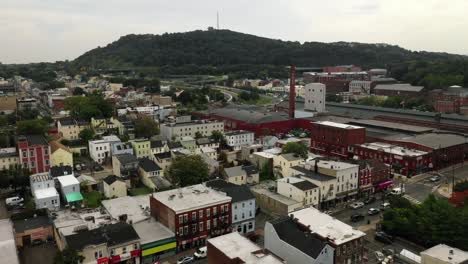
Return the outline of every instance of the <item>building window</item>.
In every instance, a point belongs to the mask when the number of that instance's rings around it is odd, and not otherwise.
[[[199,218],[203,218],[203,210],[199,210]]]
[[[135,242],[134,246],[134,250],[138,249],[138,246]]]
[[[242,219],[246,218],[245,217],[244,211],[242,214]]]
[[[188,226],[184,226],[184,234],[188,234]]]
[[[48,155],[48,149],[46,149],[48,148],[44,149],[44,154],[47,155]],[[100,251],[100,253],[101,253],[101,252]]]
[[[33,161],[31,161],[31,168],[34,168],[35,166],[35,162]]]
[[[127,249],[128,248],[124,247],[122,249],[123,254],[126,254]]]
[[[112,257],[115,253],[115,250],[113,249],[111,249],[110,254]]]
[[[179,224],[182,224],[183,222],[183,216],[181,215],[179,215]]]
[[[217,213],[217,207],[213,207],[213,215],[216,215]]]
[[[95,259],[98,259],[98,252],[95,252]]]
[[[179,234],[177,235],[183,235],[183,227],[179,227],[179,233],[178,231]]]
[[[234,215],[234,220],[237,221],[237,214]]]
[[[229,206],[227,205],[225,205],[225,212],[228,212],[229,210]]]
[[[33,157],[34,157],[34,151],[32,150],[30,150],[30,156]]]
[[[213,221],[213,225],[216,229],[217,225],[217,218],[214,218]]]
[[[200,232],[203,231],[204,226],[203,228],[203,222],[200,222],[199,225],[199,230]]]
[[[210,217],[210,212],[211,212],[210,208],[207,208],[206,211],[206,217]]]
[[[188,214],[184,214],[184,223],[188,222]]]
[[[196,219],[196,212],[192,212],[192,220],[195,221]]]
[[[235,204],[234,207],[234,209],[237,209],[237,204]]]
[[[209,219],[206,223],[206,230],[210,230],[210,221]]]
[[[253,225],[252,222],[249,222],[248,227],[249,230],[253,229]]]

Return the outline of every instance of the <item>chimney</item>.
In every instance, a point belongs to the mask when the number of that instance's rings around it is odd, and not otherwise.
[[[295,65],[291,65],[290,68],[290,85],[289,104],[289,116],[290,118],[294,118],[295,116],[294,111],[295,113],[295,96],[296,98],[295,91]]]

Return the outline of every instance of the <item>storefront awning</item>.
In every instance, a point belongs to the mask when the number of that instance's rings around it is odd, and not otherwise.
[[[83,199],[83,197],[81,193],[79,192],[72,192],[74,193],[70,193],[66,195],[66,200],[69,204],[71,202],[82,201]]]

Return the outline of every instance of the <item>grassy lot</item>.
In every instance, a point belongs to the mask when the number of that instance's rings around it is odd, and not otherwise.
[[[85,205],[90,208],[96,208],[100,206],[101,205],[102,195],[101,193],[96,191],[92,191],[92,192],[83,193],[84,201]]]
[[[144,187],[139,187],[141,188],[137,188],[129,189],[128,191],[130,196],[135,196],[149,194],[153,192],[150,188]]]

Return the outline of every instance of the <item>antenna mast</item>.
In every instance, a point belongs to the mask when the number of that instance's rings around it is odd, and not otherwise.
[[[219,13],[217,10],[217,30],[219,30]]]

